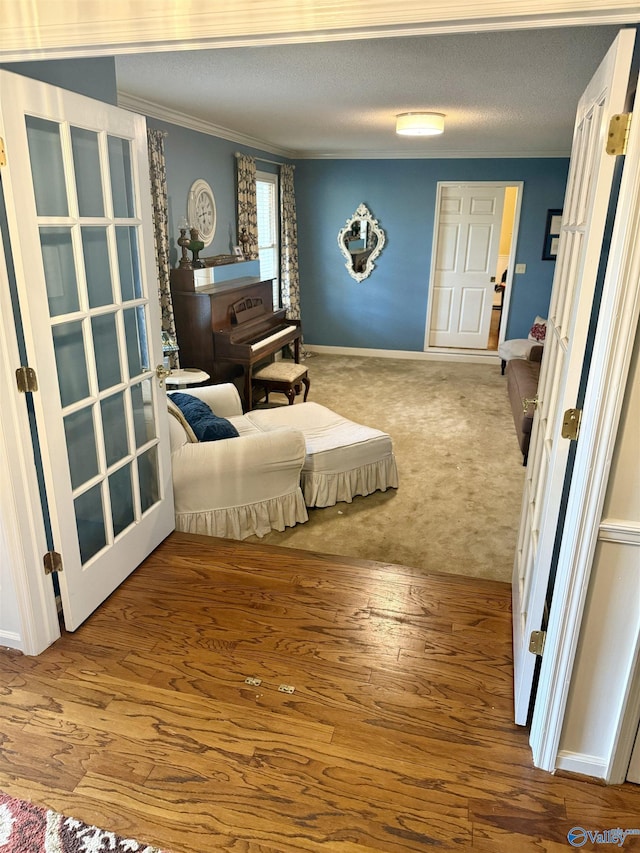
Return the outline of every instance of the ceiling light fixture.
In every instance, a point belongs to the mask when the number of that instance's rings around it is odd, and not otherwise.
[[[425,136],[438,135],[444,133],[444,123],[445,115],[441,113],[429,112],[407,112],[396,115],[396,133],[400,135],[415,136]]]

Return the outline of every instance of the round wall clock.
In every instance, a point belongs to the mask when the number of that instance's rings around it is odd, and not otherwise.
[[[209,184],[201,178],[194,182],[189,191],[187,215],[190,226],[198,228],[202,240],[206,246],[212,242],[216,227],[216,208],[213,192]]]

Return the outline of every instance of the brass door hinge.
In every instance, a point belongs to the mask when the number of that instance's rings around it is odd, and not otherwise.
[[[0,137],[0,167],[6,166],[7,162],[6,151],[5,146],[4,139]]]
[[[546,638],[546,632],[542,631],[533,631],[530,636],[529,651],[535,655],[542,656]]]
[[[43,558],[45,576],[55,572],[63,572],[62,556],[58,552],[52,551],[48,551]]]
[[[631,121],[632,113],[626,113],[613,115],[610,120],[606,149],[607,154],[614,155],[622,155],[626,154]]]
[[[37,376],[34,370],[27,366],[21,366],[16,371],[16,381],[19,392],[23,393],[34,392],[38,390]]]
[[[567,409],[564,414],[561,433],[562,437],[571,440],[576,441],[578,437],[579,433],[581,418],[582,414],[582,410],[578,409]]]

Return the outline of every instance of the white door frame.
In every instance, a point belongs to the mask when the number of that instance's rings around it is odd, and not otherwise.
[[[442,191],[444,187],[466,186],[471,187],[477,186],[517,187],[517,194],[514,215],[512,240],[509,257],[507,279],[500,325],[499,343],[503,342],[509,310],[513,279],[524,183],[523,181],[439,181],[437,185],[430,269],[428,284],[428,294],[423,351],[427,353],[449,355],[459,361],[479,361],[483,363],[489,358],[498,359],[497,351],[435,347],[429,344],[431,318],[433,306],[433,292],[439,224],[440,220],[439,214]]]
[[[550,771],[556,770],[556,760],[589,581],[629,367],[640,315],[640,121],[632,121],[622,178],[588,380],[583,407],[583,417],[576,449],[574,471],[569,494],[546,640],[531,726],[530,740],[535,766]],[[607,771],[607,782],[623,782],[640,716],[640,691],[630,671],[625,705],[620,711],[616,739]],[[632,658],[640,658],[640,640],[638,636]],[[636,95],[636,115],[640,114],[640,105]]]
[[[0,477],[2,484],[0,491],[0,562],[13,583],[20,627],[19,636],[2,638],[3,643],[19,649],[28,655],[38,655],[61,636],[52,579],[44,574],[43,555],[48,550],[25,396],[17,390],[15,370],[21,365],[3,242],[0,232],[0,380],[4,389],[3,412],[0,422]]]

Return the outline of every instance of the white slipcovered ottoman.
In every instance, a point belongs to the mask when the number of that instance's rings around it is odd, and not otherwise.
[[[398,486],[398,477],[391,437],[382,431],[353,422],[314,401],[290,406],[248,412],[246,416],[258,428],[264,431],[285,426],[299,429],[305,437],[306,456],[301,475],[301,484],[306,507],[328,507],[339,501],[351,502],[355,495],[366,495]]]

